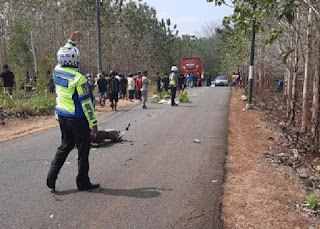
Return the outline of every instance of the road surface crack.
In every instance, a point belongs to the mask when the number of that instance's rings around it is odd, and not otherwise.
[[[192,220],[197,219],[204,216],[205,214],[206,216],[206,211],[204,210],[201,211],[201,213],[199,213],[195,215],[194,215],[197,210],[198,209],[194,209],[190,214],[192,216],[187,219],[184,217],[179,218],[173,225],[170,225],[171,229],[173,229],[178,225],[184,221],[187,221],[183,227],[184,229]]]

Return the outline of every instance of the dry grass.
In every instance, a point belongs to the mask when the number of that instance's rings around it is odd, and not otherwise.
[[[241,111],[245,106],[245,102],[240,101],[241,90],[235,91],[234,89],[230,106],[228,146],[228,154],[226,168],[226,181],[224,185],[222,216],[226,229],[243,228],[275,229],[282,228],[292,229],[295,228],[320,228],[320,223],[309,217],[298,212],[296,205],[302,203],[306,198],[306,194],[303,187],[299,182],[296,176],[289,167],[276,167],[266,162],[263,153],[272,147],[272,142],[268,141],[270,134],[270,128],[268,128],[268,124],[262,121],[263,114],[257,110]]]

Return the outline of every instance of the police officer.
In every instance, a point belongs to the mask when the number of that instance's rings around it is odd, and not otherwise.
[[[177,72],[178,74],[178,68],[176,66],[172,66],[171,69],[171,73],[169,79],[170,81],[169,82],[171,90],[171,106],[177,106],[179,105],[175,103],[176,91],[177,91],[178,79]]]
[[[86,77],[79,72],[79,52],[74,43],[83,35],[78,31],[72,34],[65,46],[60,48],[57,54],[58,64],[55,68],[53,73],[57,96],[56,103],[57,103],[55,112],[60,126],[61,134],[61,144],[58,149],[52,162],[47,178],[47,186],[51,189],[55,190],[55,185],[58,174],[66,159],[71,150],[76,146],[78,150],[78,174],[76,180],[77,186],[79,190],[97,189],[100,185],[91,183],[88,175],[89,169],[90,134],[90,126],[92,129],[92,135],[95,136],[98,131],[97,122],[93,105],[90,95],[89,86],[88,86]]]

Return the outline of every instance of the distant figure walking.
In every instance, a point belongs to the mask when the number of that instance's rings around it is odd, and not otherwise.
[[[14,74],[9,70],[9,66],[6,64],[5,63],[3,67],[4,71],[1,73],[0,78],[0,84],[1,86],[3,81],[4,87],[4,91],[12,100],[13,98],[13,92],[16,87],[15,78]]]

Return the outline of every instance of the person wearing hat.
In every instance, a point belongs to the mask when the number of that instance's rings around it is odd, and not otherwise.
[[[96,135],[98,131],[97,121],[93,104],[91,99],[89,87],[86,77],[79,72],[79,52],[76,47],[75,43],[82,35],[79,31],[75,31],[71,36],[66,45],[60,48],[57,54],[58,64],[55,68],[53,74],[57,97],[56,100],[57,105],[55,110],[56,116],[60,126],[61,134],[61,144],[58,148],[49,170],[47,177],[47,186],[51,189],[55,190],[57,177],[70,151],[76,147],[78,151],[78,174],[76,178],[76,183],[79,191],[99,188],[100,184],[92,184],[89,178],[89,161],[90,139]],[[92,136],[91,130],[92,127]]]
[[[176,94],[178,83],[178,75],[177,77],[178,72],[178,68],[176,66],[172,66],[171,71],[170,78],[169,76],[170,81],[169,82],[171,90],[171,106],[178,106],[177,102],[176,104],[175,101]]]

